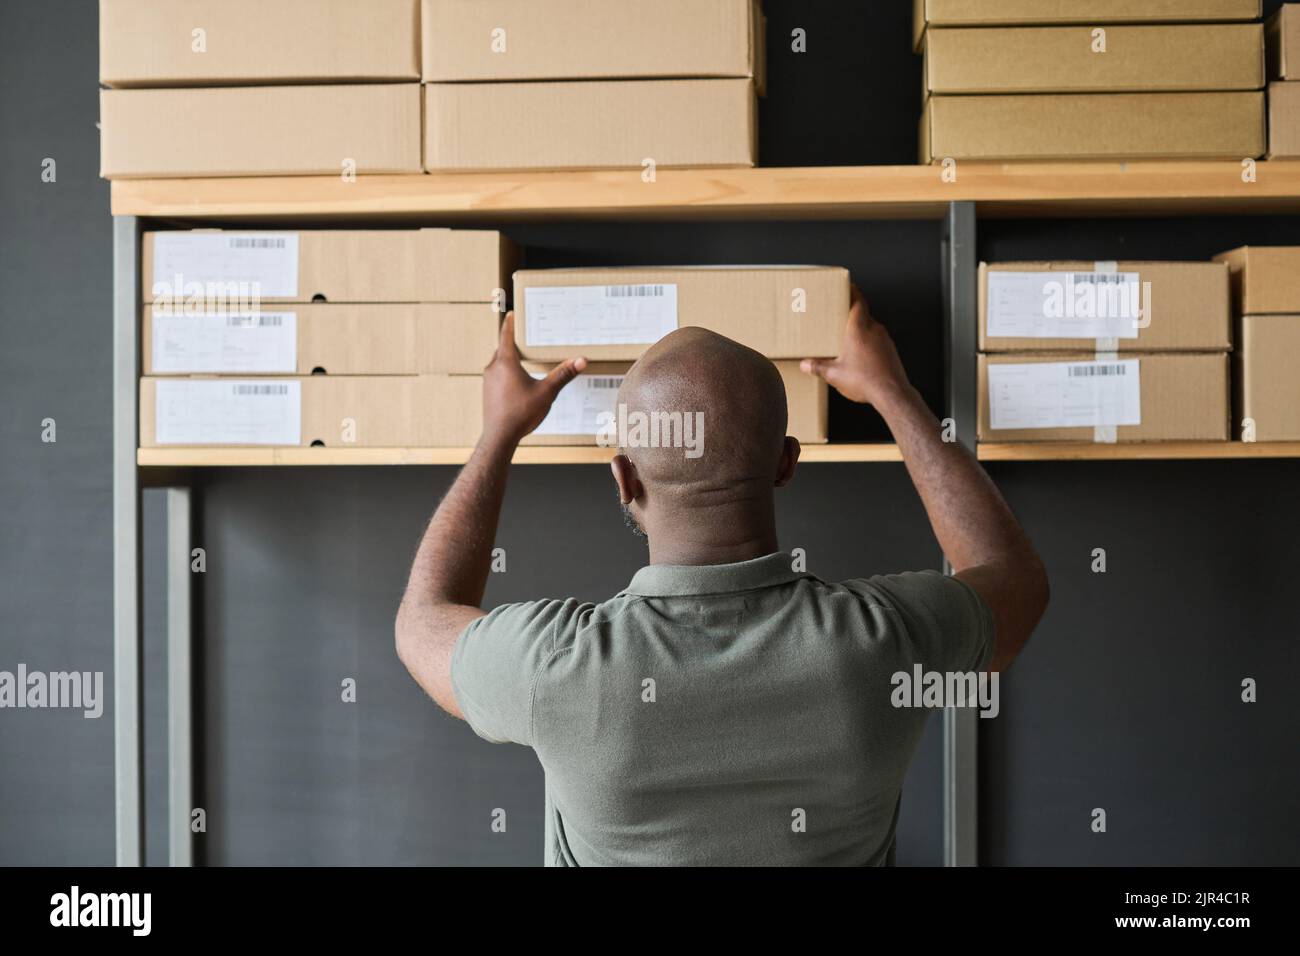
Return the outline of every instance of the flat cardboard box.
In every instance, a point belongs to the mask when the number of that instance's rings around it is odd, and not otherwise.
[[[1261,0],[914,0],[913,35],[915,49],[920,50],[928,26],[993,26],[1086,24],[1106,26],[1117,24],[1174,22],[1216,22],[1257,20],[1261,14]]]
[[[111,87],[152,86],[240,85],[284,83],[419,81],[419,0],[230,0],[99,0],[100,83]]]
[[[1232,320],[1229,273],[1224,263],[1135,261],[1099,262],[1077,261],[981,263],[979,269],[979,351],[992,352],[1054,351],[1086,349],[1098,344],[1096,337],[989,336],[989,273],[1043,273],[1043,283],[1056,282],[1056,312],[1079,316],[1076,327],[1092,324],[1084,316],[1121,314],[1133,318],[1127,303],[1097,296],[1094,307],[1088,299],[1095,290],[1087,287],[1088,278],[1100,272],[1137,276],[1139,308],[1144,312],[1134,324],[1135,337],[1114,337],[1100,343],[1104,350],[1124,352],[1141,351],[1230,351],[1232,344]],[[1007,318],[1025,320],[1029,300],[1012,300],[1001,305]],[[1040,312],[1047,307],[1048,299],[1036,296],[1032,303]],[[1077,286],[1071,274],[1084,274]]]
[[[185,232],[145,232],[142,242],[142,300],[150,302],[170,296],[189,298],[198,286],[210,300],[215,294],[235,298],[256,288],[261,302],[463,302],[503,304],[517,256],[515,245],[497,231],[432,228],[379,230],[196,230]],[[161,243],[163,255],[154,254]]]
[[[1300,4],[1284,4],[1269,20],[1266,29],[1267,42],[1268,74],[1271,79],[1290,80],[1300,80]]]
[[[1229,439],[1229,382],[1227,353],[1149,353],[1121,356],[1119,361],[1137,361],[1140,387],[1140,424],[1113,426],[1114,436],[1118,442],[1187,440],[1216,441]],[[1095,441],[1099,436],[1093,427],[1054,427],[994,430],[991,425],[988,366],[1009,363],[1029,364],[1096,361],[1095,352],[1064,352],[978,355],[978,440],[990,442]]]
[[[775,365],[782,378],[786,390],[788,417],[786,432],[803,444],[827,443],[828,388],[823,379],[801,372],[798,361],[776,361]],[[591,362],[585,371],[566,387],[565,391],[578,391],[590,380],[600,380],[601,388],[592,392],[593,398],[584,400],[572,395],[573,401],[585,401],[593,424],[598,411],[607,411],[617,416],[617,389],[633,362]],[[523,440],[522,444],[537,445],[581,445],[590,446],[599,444],[595,432],[546,432],[551,423],[544,422],[540,433],[534,433]],[[553,363],[525,362],[525,367],[532,374],[541,377],[555,367]],[[705,421],[703,450],[707,456],[709,425]],[[564,391],[557,403],[564,400]]]
[[[422,0],[423,80],[429,82],[654,78],[757,77],[760,44],[759,11],[753,0],[599,0],[549,0],[545,4],[512,0]]]
[[[1240,437],[1257,441],[1300,441],[1300,376],[1297,372],[1297,364],[1300,359],[1300,314],[1285,315],[1246,315],[1241,318],[1239,330],[1240,347],[1234,358],[1234,378],[1237,407],[1235,427],[1241,430]],[[1247,433],[1247,418],[1253,426],[1253,435]]]
[[[296,383],[302,397],[298,446],[351,447],[465,447],[474,445],[481,431],[482,376],[423,375],[419,376],[318,376],[271,378],[210,378],[163,379],[146,377],[140,380],[140,447],[159,447],[157,389],[191,386],[220,389],[222,393],[237,388],[263,388]],[[230,425],[229,419],[212,412],[213,405],[196,398],[186,415],[205,414],[206,433]],[[186,445],[247,445],[261,442],[186,441]],[[246,420],[235,423],[246,427]]]
[[[1300,314],[1300,246],[1280,246],[1274,247],[1244,246],[1214,256],[1216,261],[1226,262],[1230,269],[1236,314]]]
[[[574,170],[613,168],[643,170],[648,160],[658,167],[741,167],[755,165],[757,149],[755,86],[750,79],[701,79],[494,83],[438,83],[425,86],[425,169],[430,171],[519,170],[539,169]]]
[[[1105,52],[1096,52],[1091,26],[988,28],[937,28],[930,32],[924,50],[926,90],[932,93],[1058,93],[1229,90],[1257,90],[1264,87],[1263,26],[1257,22],[1203,25],[1107,26]]]
[[[101,177],[108,178],[199,177],[302,175],[357,175],[421,172],[421,89],[416,83],[386,84],[165,89],[113,89],[100,91]]]
[[[925,101],[920,138],[923,162],[934,162],[949,158],[971,160],[1237,159],[1258,157],[1264,152],[1266,136],[1263,91],[1239,92],[984,95],[978,96],[931,96]]]
[[[276,374],[385,375],[480,374],[493,357],[498,341],[499,316],[490,304],[341,304],[309,303],[265,307],[256,315],[169,313],[152,305],[144,308],[142,326],[142,367],[145,375]]]
[[[775,360],[837,356],[849,307],[849,273],[845,268],[816,266],[704,266],[700,267],[670,267],[519,270],[514,276],[515,337],[521,354],[532,360],[555,361],[581,354],[592,360],[634,360],[667,331],[688,326],[704,327],[752,348]],[[546,312],[530,318],[530,299],[539,300],[543,289],[564,289],[564,293],[546,293]]]
[[[1268,159],[1300,158],[1300,81],[1278,81],[1268,85],[1269,136]]]

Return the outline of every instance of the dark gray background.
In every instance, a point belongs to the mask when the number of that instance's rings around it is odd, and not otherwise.
[[[1300,863],[1300,826],[1295,819],[1297,618],[1290,580],[1298,559],[1296,493],[1300,462],[1008,463],[991,469],[1043,552],[1053,575],[1054,603],[1025,655],[1003,682],[1003,716],[981,723],[981,860],[994,864]],[[455,472],[444,467],[213,471],[199,476],[199,539],[210,559],[201,587],[200,800],[209,816],[199,855],[209,864],[538,863],[541,836],[541,773],[530,751],[486,744],[423,698],[392,655],[391,620],[422,524]],[[96,25],[93,5],[71,0],[9,2],[0,43],[0,197],[0,395],[0,668],[102,670],[111,684],[110,229],[106,186],[97,177]],[[761,160],[766,164],[910,163],[914,156],[919,66],[908,45],[910,5],[767,2],[771,93],[761,109]],[[936,227],[932,223],[730,224],[554,224],[510,228],[538,265],[596,262],[822,261],[847,265],[898,339],[912,375],[937,405],[941,366]],[[0,711],[0,863],[105,864],[113,862],[112,699],[97,722],[68,711]],[[603,468],[518,467],[512,476],[501,535],[509,570],[491,580],[489,602],[559,595],[600,599],[621,587],[645,557],[623,528]],[[807,465],[780,499],[782,546],[807,548],[812,569],[830,579],[939,563],[939,555],[901,465]],[[981,257],[1204,257],[1240,242],[1300,242],[1295,218],[981,223]],[[160,495],[146,495],[149,861],[165,861]],[[900,830],[901,863],[940,862],[938,720],[934,720],[908,784]],[[837,403],[831,428],[838,439],[884,437],[872,414]],[[809,30],[808,54],[793,56],[784,40],[795,25]],[[1260,703],[1240,703],[1240,680],[1260,680]],[[1089,572],[1092,548],[1107,548],[1109,573]],[[357,678],[359,702],[339,701],[342,678]],[[1089,831],[1092,808],[1107,809],[1108,833]],[[508,833],[491,834],[489,813],[506,808]],[[58,420],[58,443],[39,441],[44,417]],[[58,161],[57,183],[39,181],[44,157]]]

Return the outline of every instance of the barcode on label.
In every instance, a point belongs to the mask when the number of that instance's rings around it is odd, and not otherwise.
[[[272,315],[229,315],[227,321],[227,327],[280,327],[282,323],[282,316],[278,314]]]
[[[239,249],[282,249],[286,247],[286,240],[282,237],[229,237],[229,247]]]
[[[623,377],[590,377],[588,380],[588,386],[592,388],[603,389],[616,389],[620,387],[623,381]]]
[[[1085,366],[1069,366],[1069,377],[1125,376],[1126,372],[1125,365],[1089,365]]]
[[[1112,284],[1134,281],[1136,274],[1130,273],[1074,273],[1074,279],[1075,283]]]
[[[664,285],[619,285],[605,287],[605,295],[609,297],[662,297],[664,293]]]
[[[287,395],[289,390],[288,384],[261,384],[257,385],[243,384],[232,385],[232,393],[236,395]]]

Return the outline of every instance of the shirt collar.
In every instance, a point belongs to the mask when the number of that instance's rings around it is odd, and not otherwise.
[[[735,563],[693,566],[679,565],[649,565],[636,573],[624,593],[647,597],[702,595],[730,593],[777,586],[809,576],[793,570],[794,558],[787,552],[777,552],[763,557]]]

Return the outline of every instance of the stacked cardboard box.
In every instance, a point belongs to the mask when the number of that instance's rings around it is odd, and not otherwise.
[[[1096,441],[1227,440],[1229,404],[1228,354],[1231,348],[1229,273],[1222,263],[1057,261],[980,264],[979,283],[978,436],[980,441]]]
[[[924,103],[920,137],[922,161],[961,160],[1181,158],[1246,158],[1264,153],[1264,52],[1258,0],[1123,0],[1096,3],[1082,0],[916,0],[916,39],[924,58]]]
[[[109,88],[101,91],[101,175],[108,178],[398,173],[421,172],[421,127],[418,0],[149,0],[100,0],[100,83]]]
[[[1270,79],[1268,95],[1269,158],[1300,158],[1300,4],[1289,4],[1281,7],[1270,20],[1266,31],[1268,72]]]
[[[586,409],[586,419],[575,412],[558,433],[566,440],[591,442],[598,415],[614,410],[614,393],[628,367],[652,344],[677,327],[700,326],[741,342],[773,359],[786,384],[790,434],[806,443],[826,442],[826,383],[798,370],[800,358],[837,355],[849,301],[849,276],[843,268],[803,266],[734,266],[520,270],[514,278],[516,344],[525,359],[546,364],[580,353],[594,361],[586,376],[592,384],[568,387],[575,392],[568,401]]]
[[[426,229],[371,231],[206,231],[145,233],[142,266],[143,313],[140,445],[465,446],[477,440],[481,422],[481,371],[492,356],[498,334],[498,313],[515,256],[512,244],[497,232]]]
[[[756,152],[756,85],[761,84],[762,18],[755,0],[663,0],[649,5],[638,0],[551,0],[544,4],[519,0],[422,0],[422,76],[425,83],[424,165],[430,171],[623,168],[754,165]]]
[[[1300,441],[1300,307],[1300,247],[1241,247],[1215,257],[1231,269],[1237,330],[1234,370],[1235,417],[1242,441]]]

